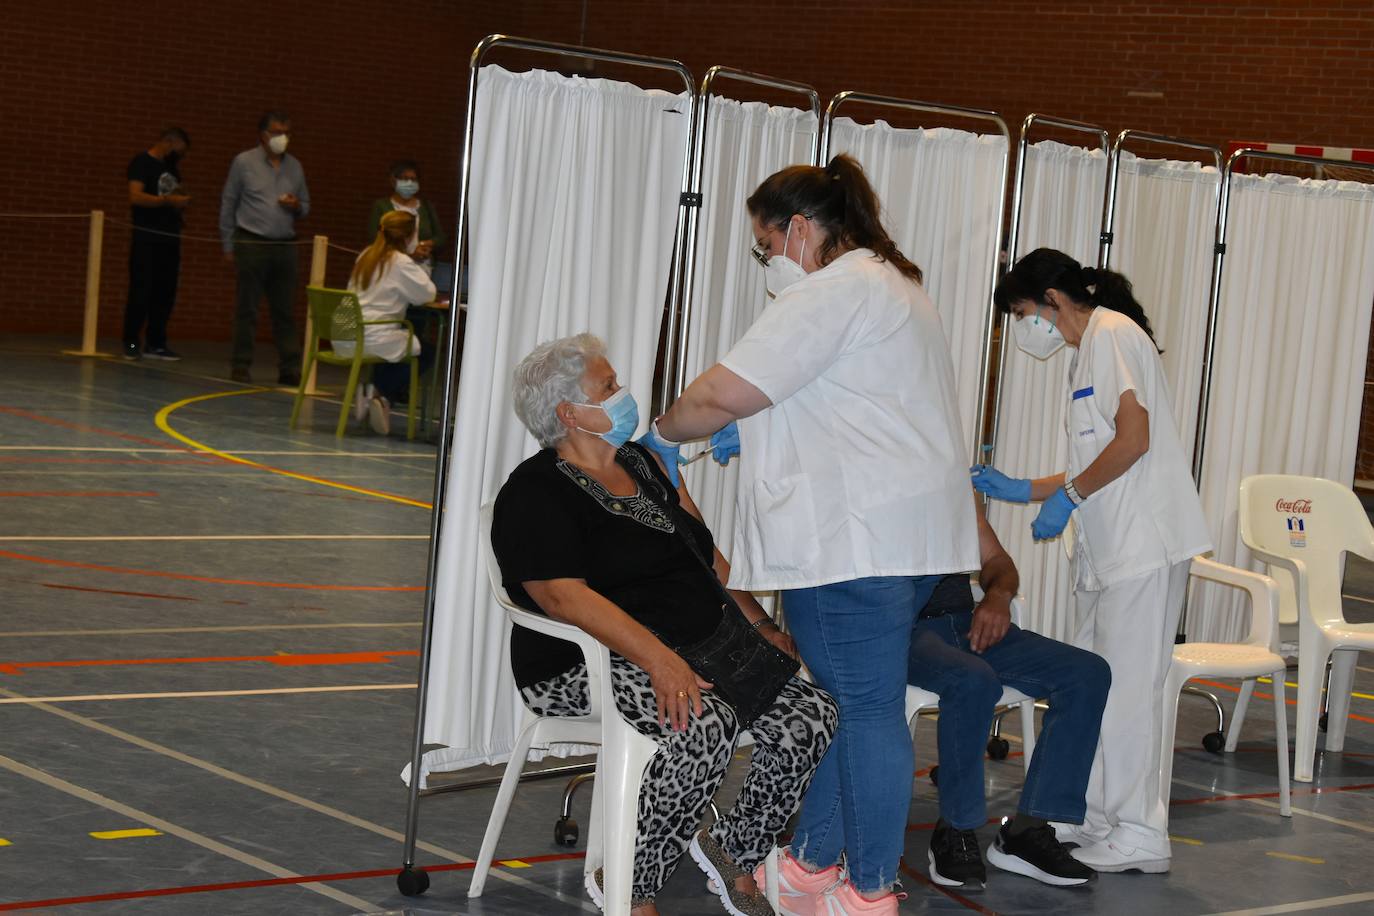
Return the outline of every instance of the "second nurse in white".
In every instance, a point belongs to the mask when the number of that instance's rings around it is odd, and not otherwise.
[[[1193,557],[1211,550],[1209,534],[1172,413],[1162,365],[1150,325],[1126,278],[1116,272],[1085,267],[1063,252],[1042,248],[1028,254],[1003,278],[994,295],[999,309],[1014,316],[1011,326],[1019,349],[1044,360],[1064,345],[1074,348],[1067,398],[1068,472],[1037,479],[1012,479],[989,467],[974,468],[974,487],[993,497],[1014,502],[1043,501],[1032,527],[1036,539],[1056,538],[1075,518],[1076,645],[1102,655],[1111,665],[1112,679],[1087,796],[1087,812],[1073,856],[1099,871],[1168,872],[1171,852],[1158,777],[1162,717],[1161,696]]]

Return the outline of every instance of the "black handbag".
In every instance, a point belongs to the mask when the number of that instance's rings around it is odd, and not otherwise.
[[[733,708],[740,726],[745,729],[763,712],[774,704],[783,687],[800,669],[800,663],[765,639],[749,621],[719,580],[712,565],[680,523],[675,523],[675,529],[693,555],[703,566],[722,599],[721,621],[709,637],[689,645],[669,644],[697,674],[713,685],[711,690]],[[661,507],[670,519],[674,515],[666,504]],[[640,488],[647,495],[648,488]]]

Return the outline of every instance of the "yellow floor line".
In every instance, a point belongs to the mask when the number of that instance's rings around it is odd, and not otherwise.
[[[1169,838],[1171,842],[1181,843],[1185,845],[1194,846],[1200,846],[1205,845],[1203,841],[1191,838],[1170,835]]]
[[[91,837],[101,840],[113,840],[131,838],[162,836],[163,832],[150,828],[138,828],[134,829],[107,831],[94,831],[90,833]]]
[[[270,466],[210,447],[179,432],[170,426],[168,418],[174,411],[191,404],[226,397],[258,393],[269,389],[261,388],[248,388],[189,397],[169,404],[160,409],[155,416],[155,423],[162,432],[193,449],[213,455],[227,461],[294,479],[429,510],[432,504],[379,491],[363,488]]]
[[[0,838],[0,847],[12,846],[12,842],[4,838]]]
[[[529,863],[516,859],[509,860],[501,860],[498,864],[511,868],[527,868],[531,867]]]
[[[1273,851],[1269,851],[1265,853],[1269,857],[1285,860],[1317,865],[1325,864],[1325,859],[1316,857],[1310,857]]]
[[[1368,700],[1374,700],[1374,694],[1369,694],[1353,691],[1349,694],[1353,697]],[[1297,682],[1284,681],[1284,685],[1288,688],[1295,689],[1299,686]],[[1272,679],[1268,677],[1262,677],[1258,679],[1259,682],[1268,684],[1272,683]]]

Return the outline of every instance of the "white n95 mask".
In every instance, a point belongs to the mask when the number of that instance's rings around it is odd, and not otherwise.
[[[287,135],[276,135],[269,138],[268,145],[273,154],[280,155],[284,154],[287,148],[289,139]]]
[[[1038,305],[1034,319],[1023,317],[1012,322],[1013,333],[1018,348],[1029,355],[1042,360],[1047,360],[1067,344],[1062,334],[1051,320],[1041,321],[1040,310]]]
[[[769,298],[776,298],[787,288],[804,278],[807,274],[799,262],[786,257],[785,253],[770,257],[765,268],[765,286]],[[784,243],[784,253],[790,238],[790,221]],[[804,239],[800,256],[804,258],[805,246]]]

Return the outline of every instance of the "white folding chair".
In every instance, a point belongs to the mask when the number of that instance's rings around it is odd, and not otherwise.
[[[1299,656],[1294,778],[1301,782],[1312,782],[1322,687],[1328,659],[1332,666],[1327,692],[1326,752],[1343,750],[1356,659],[1360,650],[1374,650],[1374,624],[1351,624],[1344,617],[1341,592],[1345,553],[1351,553],[1374,561],[1374,530],[1358,497],[1350,489],[1330,480],[1292,475],[1257,475],[1244,478],[1240,487],[1239,518],[1242,541],[1262,560],[1296,609],[1299,637]]]
[[[516,607],[503,587],[498,563],[491,548],[492,502],[481,507],[481,547],[493,595],[502,606],[510,623],[577,644],[585,657],[588,673],[589,710],[584,717],[540,717],[526,709],[523,725],[506,766],[471,879],[468,897],[480,897],[530,748],[562,743],[599,745],[584,870],[584,876],[603,868],[604,913],[619,916],[630,914],[639,791],[645,767],[658,749],[657,743],[632,728],[619,713],[612,693],[609,650],[586,631]],[[778,909],[777,849],[765,861],[767,892],[774,909]]]
[[[1170,795],[1179,695],[1185,684],[1192,678],[1209,676],[1245,679],[1227,734],[1226,751],[1234,752],[1255,677],[1272,675],[1281,816],[1291,817],[1284,660],[1277,653],[1277,637],[1279,594],[1277,583],[1267,576],[1198,557],[1191,562],[1190,577],[1246,590],[1250,600],[1250,631],[1240,643],[1185,643],[1174,646],[1172,662],[1164,684],[1160,764],[1160,791],[1167,810]]]
[[[1023,769],[1028,772],[1035,747],[1035,698],[1011,688],[1005,687],[998,703],[999,707],[1018,707],[1021,716],[1023,751]],[[908,684],[905,697],[906,713],[913,742],[916,736],[917,719],[921,713],[938,710],[939,697],[936,693]],[[1018,596],[1011,602],[1012,622],[1019,626],[1023,616],[1024,607],[1022,598]],[[974,583],[975,600],[981,600],[982,592]],[[938,776],[932,771],[933,781],[938,784]]]

